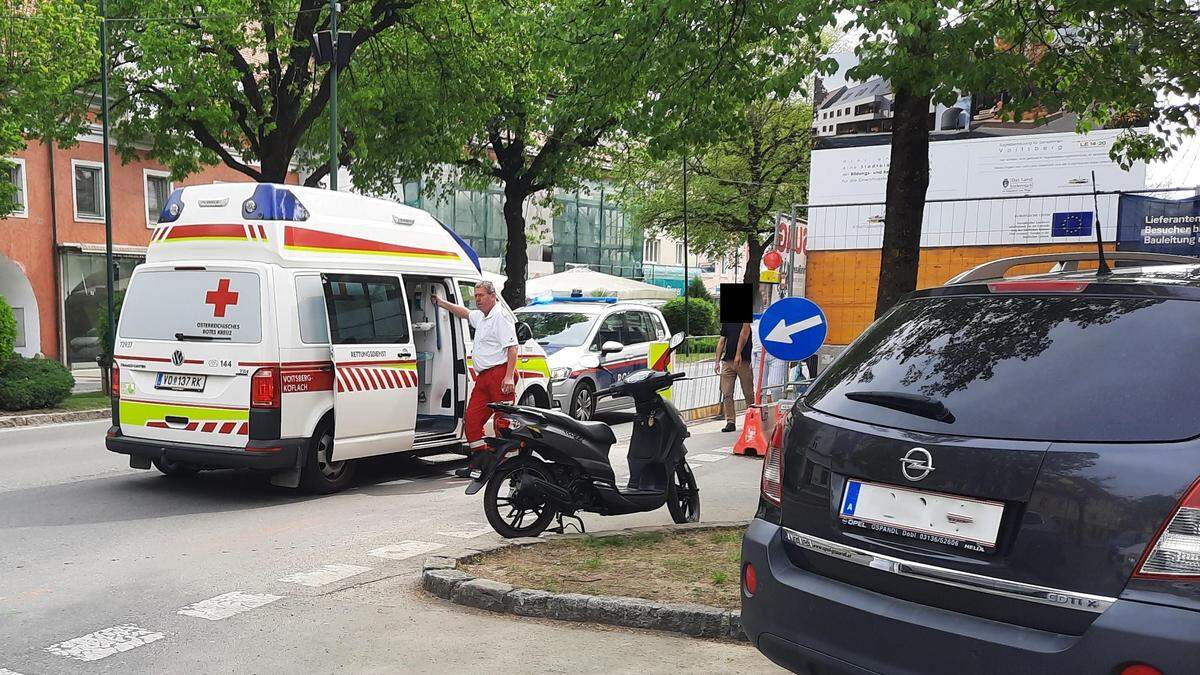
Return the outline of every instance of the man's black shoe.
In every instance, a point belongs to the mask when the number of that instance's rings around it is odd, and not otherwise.
[[[729,420],[722,429],[723,432],[732,432],[736,430],[735,422]]]
[[[472,478],[472,473],[476,470],[471,467],[463,467],[455,470],[454,475],[460,478]]]

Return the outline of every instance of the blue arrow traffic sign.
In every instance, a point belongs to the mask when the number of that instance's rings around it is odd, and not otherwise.
[[[759,337],[764,349],[774,357],[788,361],[799,361],[815,354],[824,342],[828,327],[824,314],[816,304],[806,298],[790,297],[776,301],[767,308],[759,323]]]

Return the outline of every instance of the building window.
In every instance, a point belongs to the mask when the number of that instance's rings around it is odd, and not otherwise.
[[[6,161],[11,163],[7,170],[8,179],[15,189],[13,196],[13,209],[5,218],[19,217],[23,218],[28,216],[27,189],[25,166],[25,160],[17,158],[10,158]]]
[[[676,263],[683,264],[685,260],[685,251],[683,243],[676,243]]]
[[[172,189],[169,173],[146,169],[142,172],[144,176],[144,186],[147,214],[147,227],[152,228],[157,225],[159,218]]]
[[[67,352],[67,363],[73,366],[95,367],[95,358],[101,353],[101,337],[97,323],[100,315],[106,311],[107,301],[105,261],[105,255],[64,250],[61,257],[61,273],[63,298],[62,323]],[[123,293],[135,266],[144,261],[141,257],[116,256],[114,260],[115,287],[118,293]]]
[[[658,262],[660,253],[660,242],[656,239],[647,239],[645,242],[645,248],[644,259],[648,262]]]
[[[75,160],[73,164],[75,220],[98,220],[104,218],[103,187],[102,182],[103,178],[102,165],[98,163],[86,162]]]

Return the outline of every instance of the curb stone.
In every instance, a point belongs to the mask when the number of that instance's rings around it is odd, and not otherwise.
[[[747,526],[748,520],[630,528],[588,535],[572,534],[510,540],[491,546],[446,552],[426,558],[422,575],[422,587],[433,595],[465,606],[522,616],[670,631],[696,637],[747,640],[741,626],[740,613],[704,605],[683,603],[662,603],[645,599],[613,596],[594,596],[576,593],[554,593],[538,589],[520,588],[492,580],[475,578],[457,568],[459,563],[473,561],[485,552],[511,546],[528,546],[552,540],[577,539],[587,536],[601,537],[626,536],[637,533],[654,532],[668,533],[678,531]]]
[[[110,407],[100,409],[77,411],[46,413],[22,414],[0,416],[0,428],[11,428],[41,426],[64,423],[105,419],[111,416]]]

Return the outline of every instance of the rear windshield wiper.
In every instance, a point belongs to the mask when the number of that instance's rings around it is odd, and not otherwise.
[[[852,400],[895,410],[949,424],[955,422],[955,417],[941,401],[922,395],[896,392],[876,391],[845,392],[845,397]]]
[[[180,332],[176,332],[174,338],[179,341],[230,341],[232,337],[224,336],[191,335]]]

